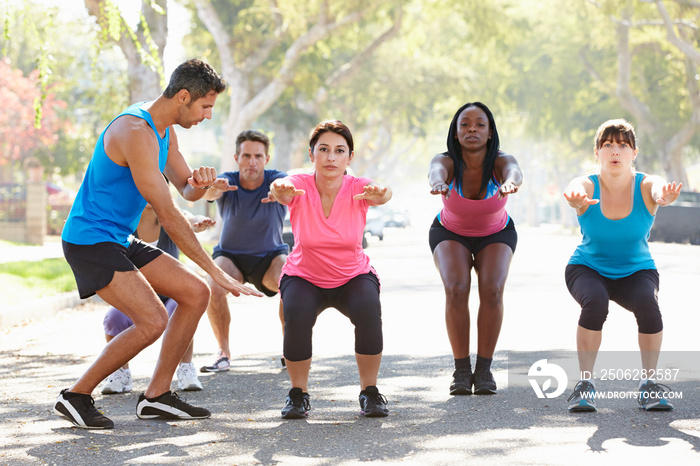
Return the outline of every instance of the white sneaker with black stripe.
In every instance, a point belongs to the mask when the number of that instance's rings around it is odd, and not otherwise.
[[[94,399],[89,395],[70,392],[65,388],[60,393],[54,406],[54,412],[72,423],[77,427],[85,429],[113,429],[114,423],[97,410],[94,404]]]
[[[195,419],[202,419],[211,417],[211,412],[204,408],[195,407],[180,399],[176,393],[168,391],[157,397],[153,398],[146,398],[144,394],[139,395],[136,412],[138,418],[143,419],[153,419],[157,418],[166,419],[178,419],[182,420]]]

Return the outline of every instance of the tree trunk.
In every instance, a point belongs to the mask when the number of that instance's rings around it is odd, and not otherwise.
[[[136,31],[124,30],[129,27],[121,18],[121,27],[120,36],[117,42],[127,61],[129,102],[133,102],[156,99],[163,90],[162,64],[163,60],[163,54],[167,39],[167,0],[155,0],[155,2],[165,13],[160,13],[151,8],[150,2],[142,1],[141,12],[145,20],[146,24],[140,22]],[[104,0],[83,0],[89,14],[96,17],[98,24],[105,29],[108,21],[104,9],[105,4]],[[155,47],[157,57],[152,56],[151,45]]]

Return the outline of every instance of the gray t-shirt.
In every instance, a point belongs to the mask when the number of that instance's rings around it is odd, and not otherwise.
[[[227,179],[230,185],[238,185],[238,190],[225,192],[217,201],[218,209],[223,223],[219,245],[214,248],[214,252],[223,251],[234,255],[241,254],[263,256],[278,251],[289,251],[282,239],[283,222],[288,208],[276,202],[262,203],[261,200],[267,197],[272,182],[277,179],[287,177],[286,173],[275,170],[264,170],[264,182],[257,189],[251,190],[244,189],[240,185],[240,175],[238,171],[221,173],[219,177]]]

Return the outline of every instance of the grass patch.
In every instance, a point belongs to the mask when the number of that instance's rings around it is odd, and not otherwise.
[[[23,261],[0,264],[0,293],[3,297],[3,304],[12,305],[35,298],[49,296],[77,289],[72,271],[66,261],[60,258],[37,261]]]

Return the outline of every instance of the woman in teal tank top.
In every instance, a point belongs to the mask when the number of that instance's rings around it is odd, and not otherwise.
[[[564,196],[571,207],[575,209],[583,238],[567,265],[565,275],[568,289],[581,308],[577,332],[577,349],[581,379],[568,399],[570,412],[596,411],[595,380],[595,362],[602,338],[602,327],[607,317],[609,301],[613,301],[634,313],[638,327],[638,338],[642,362],[640,374],[638,403],[640,408],[648,410],[672,410],[672,406],[665,397],[669,389],[666,385],[656,383],[656,374],[663,333],[662,319],[658,303],[659,277],[647,243],[657,207],[672,204],[680,194],[681,184],[668,183],[661,177],[636,172],[633,163],[638,153],[634,128],[627,121],[618,119],[605,122],[598,128],[595,141],[595,153],[599,168],[599,174],[575,178],[566,189]]]

